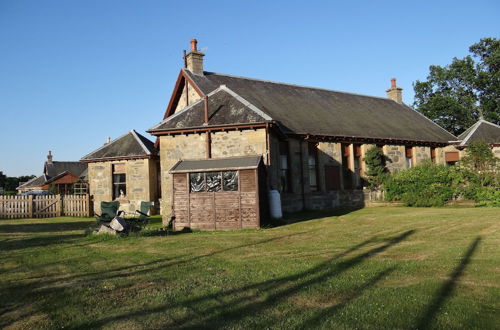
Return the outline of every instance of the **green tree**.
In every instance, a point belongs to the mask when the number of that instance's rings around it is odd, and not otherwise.
[[[374,146],[366,151],[365,156],[363,160],[366,164],[366,172],[365,170],[366,179],[371,189],[377,189],[383,182],[387,176],[388,171],[385,165],[385,157],[382,151],[378,147]]]
[[[6,176],[3,172],[4,171],[0,171],[0,187],[4,188],[5,186],[7,177]]]
[[[500,40],[495,38],[484,38],[469,48],[471,54],[462,59],[453,58],[452,63],[446,66],[430,65],[429,74],[426,81],[416,81],[413,85],[415,93],[414,108],[447,130],[456,135],[460,134],[475,123],[481,117],[496,124],[500,124]]]

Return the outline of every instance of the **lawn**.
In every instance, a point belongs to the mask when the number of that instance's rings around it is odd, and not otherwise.
[[[160,226],[158,218],[148,233],[127,237],[109,237],[85,235],[85,230],[93,223],[91,219],[71,218],[0,220],[0,328],[81,328],[139,329],[144,328],[324,328],[332,329],[377,328],[421,329],[432,328],[498,329],[500,322],[500,210],[492,208],[425,208],[380,207],[368,208],[336,216],[321,214],[314,219],[269,229],[220,232],[193,232],[166,236],[154,228]]]

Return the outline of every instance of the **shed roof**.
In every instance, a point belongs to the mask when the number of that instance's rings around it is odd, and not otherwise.
[[[233,76],[209,72],[199,75],[183,69],[200,90],[211,98],[209,106],[211,113],[224,106],[231,111],[232,117],[227,119],[224,124],[230,121],[233,124],[245,122],[250,107],[265,115],[270,120],[278,122],[285,133],[298,134],[362,137],[386,139],[413,140],[446,143],[457,138],[410,107],[386,98],[375,97],[310,87]],[[202,106],[201,102],[187,108],[183,114],[179,114],[177,119],[169,122],[169,118],[150,129],[150,132],[187,127],[200,123],[198,116],[202,115]],[[219,90],[223,85],[232,92],[232,97],[244,100],[247,104],[235,101],[227,95],[212,92]],[[209,125],[218,125],[215,116],[209,120]]]
[[[143,157],[145,158],[157,154],[157,149],[154,147],[154,143],[134,130],[132,130],[115,139],[80,159],[86,162],[118,158],[132,158]]]
[[[258,167],[261,160],[261,156],[250,156],[246,157],[237,157],[214,159],[192,160],[181,160],[172,167],[169,172],[172,173],[199,172],[206,171],[228,170],[249,169],[254,169]]]
[[[457,139],[461,140],[459,145],[464,146],[474,141],[483,141],[487,143],[500,144],[500,126],[487,121],[483,119],[481,119],[473,125],[460,135]]]

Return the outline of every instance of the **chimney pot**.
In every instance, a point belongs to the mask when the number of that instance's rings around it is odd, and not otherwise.
[[[110,139],[109,135],[106,139],[106,144],[109,144],[110,143]]]
[[[52,155],[50,150],[48,151],[47,160],[47,164],[52,164]]]
[[[391,81],[391,88],[396,88],[396,78],[392,78]]]
[[[193,52],[197,52],[197,39],[194,38],[190,41],[191,45],[191,51]]]

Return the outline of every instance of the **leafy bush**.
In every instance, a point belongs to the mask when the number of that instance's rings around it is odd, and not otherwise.
[[[375,189],[379,188],[386,179],[388,175],[388,171],[385,165],[386,160],[383,153],[376,145],[368,149],[363,160],[366,164],[367,168],[365,172],[367,182],[370,189]]]
[[[441,206],[461,193],[461,186],[463,186],[465,178],[464,174],[458,168],[441,165],[434,165],[430,163],[426,163],[394,174],[386,180],[383,187],[386,192],[386,199],[393,201],[402,201],[409,206]]]

